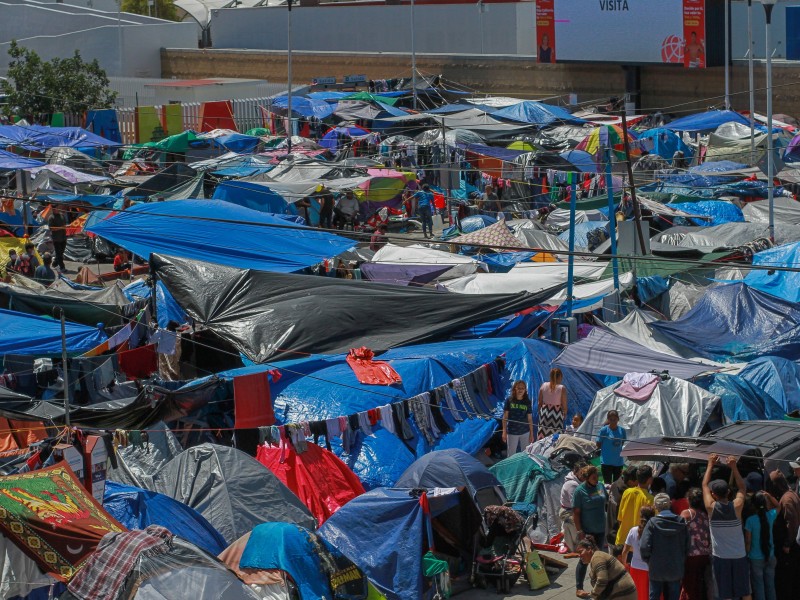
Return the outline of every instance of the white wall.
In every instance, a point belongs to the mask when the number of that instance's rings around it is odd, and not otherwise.
[[[731,54],[732,60],[742,60],[746,58],[748,36],[747,31],[747,2],[732,2],[731,11]],[[778,2],[773,9],[771,22],[772,26],[771,32],[772,44],[775,51],[772,59],[784,59],[786,55],[786,32],[785,9],[787,5],[795,6],[799,3],[792,2]],[[766,23],[764,10],[759,0],[754,0],[752,4],[753,24],[753,53],[754,59],[764,60],[766,56],[765,31]]]
[[[481,54],[481,21],[483,21],[483,46],[485,54],[535,54],[533,3],[487,4],[482,20],[477,4],[419,5],[415,6],[415,46],[418,53]],[[292,11],[293,48],[297,50],[318,51],[392,52],[410,52],[411,9],[409,5],[347,6],[296,6]],[[214,48],[239,48],[281,50],[287,49],[287,9],[283,7],[213,9],[211,17],[211,35]]]

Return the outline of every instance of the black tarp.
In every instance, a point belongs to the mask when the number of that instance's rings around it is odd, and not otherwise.
[[[399,346],[442,340],[457,331],[538,305],[561,289],[560,285],[535,294],[483,295],[452,294],[430,290],[352,280],[245,270],[153,254],[149,262],[175,299],[190,316],[230,342],[255,363],[278,358],[294,358],[312,353],[340,353],[365,345],[377,353]]]

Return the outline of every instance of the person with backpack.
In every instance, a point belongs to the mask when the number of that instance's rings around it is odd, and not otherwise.
[[[29,242],[24,245],[25,251],[18,256],[16,266],[15,268],[16,272],[26,277],[33,278],[37,267],[39,266],[39,262],[35,252],[35,247],[33,243]]]

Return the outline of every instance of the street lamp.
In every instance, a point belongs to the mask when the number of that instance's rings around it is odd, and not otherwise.
[[[755,118],[754,114],[755,108],[754,68],[753,44],[752,29],[752,0],[748,0],[748,51],[747,49],[748,65],[749,97],[750,139],[750,160],[749,164],[753,167],[755,159],[755,143],[754,139],[755,131]]]
[[[769,216],[769,236],[771,241],[774,242],[774,177],[773,136],[772,73],[771,21],[772,11],[777,0],[761,0],[765,11],[766,23],[766,74],[767,82],[766,86],[767,100],[767,127],[768,131],[767,142],[767,166],[768,188]]]

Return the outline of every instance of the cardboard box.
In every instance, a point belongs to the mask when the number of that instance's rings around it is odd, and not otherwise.
[[[100,436],[88,435],[84,445],[84,454],[83,459],[85,468],[84,485],[87,490],[91,493],[96,500],[102,504],[103,500],[107,476],[107,468],[108,454],[105,443]]]
[[[78,480],[84,481],[85,471],[84,462],[84,458],[74,445],[68,444],[57,444],[53,449],[53,455],[56,462],[66,461]]]

